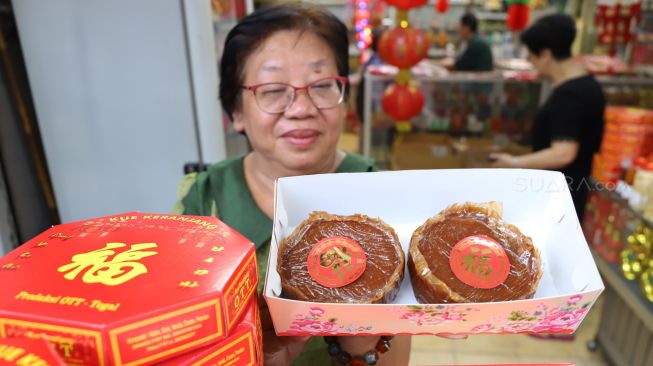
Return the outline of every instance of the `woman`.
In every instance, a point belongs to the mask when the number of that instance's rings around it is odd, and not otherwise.
[[[345,111],[343,102],[347,95],[348,55],[347,28],[335,16],[318,7],[308,5],[286,4],[257,11],[243,19],[227,36],[220,68],[220,97],[223,109],[233,122],[234,128],[247,136],[253,151],[246,156],[224,161],[209,167],[208,172],[186,176],[179,212],[191,215],[215,215],[255,243],[257,248],[259,269],[259,292],[263,284],[272,229],[274,183],[276,178],[320,173],[376,171],[375,165],[361,157],[338,151],[336,145],[342,129]],[[305,347],[307,338],[275,337],[268,315],[263,315],[265,356],[266,364],[285,365],[293,362],[303,365],[332,364],[323,339],[314,336]],[[381,357],[377,365],[407,365],[410,345],[410,337],[396,337],[392,343],[392,349]],[[374,348],[380,337],[342,337],[338,339],[342,350],[353,356],[359,356]]]
[[[589,186],[588,180],[590,173],[593,154],[599,149],[603,133],[605,100],[601,87],[592,75],[588,74],[584,67],[571,57],[571,48],[576,32],[573,20],[567,15],[557,14],[541,18],[521,35],[522,43],[526,45],[529,51],[529,60],[540,75],[551,80],[554,90],[536,115],[533,128],[533,153],[516,157],[508,154],[492,154],[490,158],[496,160],[493,166],[559,170],[565,174],[579,219],[582,217]]]

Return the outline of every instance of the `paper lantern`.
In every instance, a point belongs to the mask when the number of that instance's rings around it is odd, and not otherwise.
[[[422,6],[426,4],[428,0],[385,0],[387,4],[398,8],[402,10],[408,10],[412,8]]]
[[[529,11],[528,4],[522,3],[513,3],[508,7],[507,24],[508,28],[514,31],[519,31],[525,29],[528,23],[529,17]]]
[[[396,120],[397,125],[397,129],[403,132],[410,131],[410,119],[420,114],[424,106],[424,97],[420,89],[410,84],[392,84],[386,89],[381,102],[384,112]]]
[[[437,12],[442,13],[446,13],[449,7],[449,0],[437,0],[436,3],[435,7]]]
[[[429,39],[426,33],[420,30],[409,27],[405,28],[397,27],[383,33],[379,41],[378,50],[380,58],[385,62],[403,69],[412,67],[421,60],[426,57],[429,47]]]

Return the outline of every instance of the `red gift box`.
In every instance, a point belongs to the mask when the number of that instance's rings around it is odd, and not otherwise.
[[[10,366],[66,366],[61,358],[49,343],[49,342],[42,338],[31,339],[21,338],[10,338],[6,339],[0,339],[0,366]]]
[[[45,336],[57,349],[69,365],[142,365],[164,360],[223,339],[234,329],[256,291],[257,273],[255,250],[251,242],[215,218],[136,213],[121,215],[65,224],[51,228],[0,259],[0,338]]]
[[[219,365],[242,366],[263,366],[263,355],[262,334],[258,307],[255,297],[251,302],[242,322],[238,324],[230,336],[216,344],[182,355],[156,365],[160,366],[200,366]]]

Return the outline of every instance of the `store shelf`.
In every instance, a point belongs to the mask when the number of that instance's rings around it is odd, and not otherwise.
[[[652,333],[653,331],[653,303],[650,302],[642,295],[637,281],[629,281],[624,278],[621,272],[619,265],[608,263],[596,253],[592,250],[592,254],[599,270],[603,277],[635,313]]]
[[[603,85],[617,85],[640,86],[646,86],[653,85],[653,78],[637,76],[611,76],[601,75],[596,77],[598,82]]]
[[[593,349],[600,348],[609,360],[609,365],[620,366],[649,366],[653,364],[653,334],[646,326],[610,283],[606,283],[606,287],[602,296],[603,304],[598,331],[594,342],[587,343]]]
[[[633,209],[627,201],[620,196],[614,191],[608,189],[598,182],[592,178],[590,178],[591,186],[592,184],[591,191],[602,195],[617,203],[621,206],[629,210],[632,215],[639,220],[649,227],[653,229],[653,221],[649,220],[644,217],[642,213]]]
[[[623,276],[620,265],[608,263],[592,249],[592,255],[605,283],[605,290],[603,294],[603,309],[596,338],[596,344],[602,349],[612,365],[619,366],[647,366],[653,364],[653,303],[647,300],[641,292],[638,280],[630,281]],[[644,219],[640,213],[632,209],[628,203],[615,192],[591,179],[592,191],[630,211],[633,216],[649,225],[652,223]]]

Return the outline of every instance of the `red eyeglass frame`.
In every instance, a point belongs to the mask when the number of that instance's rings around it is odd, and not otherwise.
[[[302,87],[297,87],[293,85],[288,83],[278,82],[272,82],[259,84],[248,86],[242,86],[243,89],[252,91],[255,95],[257,89],[263,86],[274,84],[279,84],[289,86],[293,88],[296,96],[298,91],[305,90],[308,95],[308,88],[312,85],[319,82],[333,79],[338,80],[343,83],[343,87],[346,87],[348,83],[348,78],[341,76],[336,76],[334,77],[328,77],[317,80],[310,83]]]

